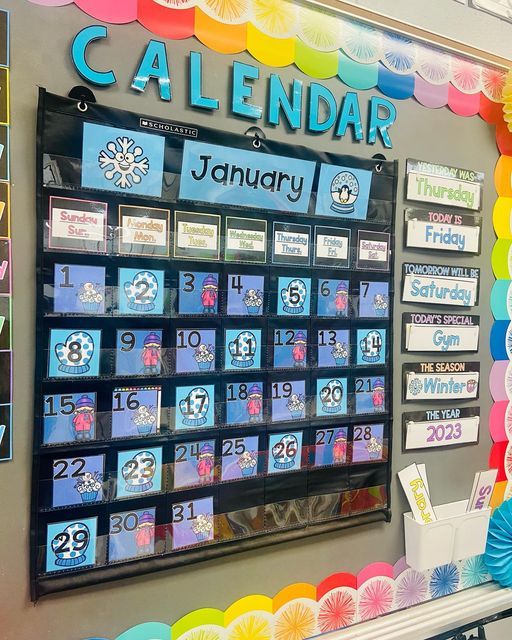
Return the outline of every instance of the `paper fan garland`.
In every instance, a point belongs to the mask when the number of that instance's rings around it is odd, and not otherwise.
[[[250,0],[200,0],[197,5],[208,15],[221,22],[229,24],[240,24],[248,21],[250,17],[250,13],[251,5]]]
[[[486,549],[484,560],[486,566],[492,578],[505,587],[512,587],[512,501],[509,500],[502,503],[500,507],[496,509],[490,520]]]
[[[313,9],[304,6],[299,8],[299,18],[297,35],[309,46],[317,50],[327,52],[338,50],[342,45],[342,34],[343,24],[341,21],[332,19],[332,15],[319,9]]]
[[[505,71],[483,67],[481,73],[482,87],[482,91],[487,98],[494,102],[501,102],[507,74]]]
[[[456,591],[459,583],[459,571],[454,563],[452,563],[436,567],[432,572],[430,583],[431,597],[436,598],[452,594]]]
[[[423,602],[427,599],[428,593],[428,581],[424,574],[411,568],[405,570],[396,580],[396,602],[398,609],[407,608]]]
[[[451,61],[451,67],[452,75],[451,82],[461,93],[471,94],[480,92],[481,88],[481,78],[482,68],[474,62],[458,57],[452,56]]]
[[[277,38],[287,38],[295,35],[297,30],[298,13],[297,8],[290,0],[252,0],[252,22],[255,27],[267,35]]]
[[[450,56],[442,52],[419,45],[418,48],[418,64],[417,71],[422,78],[430,84],[437,85],[443,85],[449,82],[451,69],[450,64]]]
[[[342,48],[348,56],[357,62],[368,64],[380,61],[382,54],[382,33],[371,27],[366,26],[356,23],[348,22],[343,25],[341,37],[342,41]]]
[[[188,8],[193,7],[198,3],[198,0],[151,0],[155,3],[169,8],[176,9],[184,9]]]
[[[321,600],[318,618],[318,626],[320,631],[324,633],[344,628],[354,623],[356,619],[356,590],[342,587],[332,591]]]
[[[301,640],[312,637],[316,631],[316,612],[314,608],[305,601],[297,600],[284,607],[275,615],[273,640]]]
[[[469,558],[463,562],[461,573],[461,582],[463,588],[467,588],[480,585],[487,581],[489,577],[489,573],[484,561],[483,555],[480,555]]]
[[[367,581],[359,590],[358,599],[359,619],[363,621],[372,619],[390,612],[393,608],[394,596],[394,583],[392,579],[387,577],[376,577]]]
[[[392,33],[386,33],[384,36],[384,51],[382,59],[382,63],[391,71],[398,74],[409,74],[414,72],[416,68],[417,54],[417,45],[410,39],[400,35]]]

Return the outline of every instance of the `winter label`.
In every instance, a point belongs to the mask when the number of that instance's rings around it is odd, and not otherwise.
[[[273,229],[273,245],[272,260],[273,264],[309,265],[310,259],[311,226],[278,222],[274,222]]]
[[[119,205],[119,241],[118,250],[120,254],[149,256],[150,257],[169,257],[170,229],[170,210],[126,205]]]
[[[175,211],[174,234],[174,258],[210,260],[218,261],[220,257],[220,228],[221,218],[217,215],[179,211]]]
[[[172,537],[172,549],[177,550],[182,548],[212,541],[215,536],[215,529],[213,497],[207,497],[181,503],[176,503],[171,505]]]
[[[225,262],[232,262],[259,263],[265,263],[267,254],[267,222],[264,220],[233,217],[227,216],[225,224]]]
[[[336,268],[348,268],[350,265],[350,247],[351,231],[347,229],[332,227],[315,226],[315,248],[314,265]]]
[[[58,197],[51,196],[49,203],[49,212],[50,212],[48,245],[50,249],[69,251],[102,253],[106,252],[107,203]]]
[[[451,362],[425,362],[403,365],[405,390],[404,395],[405,400],[411,401],[428,400],[454,400],[462,398],[478,398],[480,364],[476,362]]]

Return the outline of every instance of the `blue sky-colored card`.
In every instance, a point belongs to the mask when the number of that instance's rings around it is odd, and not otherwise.
[[[277,315],[290,317],[301,316],[309,316],[310,312],[311,290],[311,278],[301,278],[279,277],[277,289],[278,289]]]
[[[386,409],[385,384],[385,376],[373,376],[371,377],[360,377],[355,379],[355,411],[358,415],[362,414],[383,413]]]
[[[156,510],[153,506],[143,509],[111,514],[109,518],[109,531],[108,554],[109,562],[120,561],[153,554],[155,547],[155,532]]]
[[[335,317],[344,318],[349,316],[349,281],[345,280],[319,279],[318,284],[317,309],[317,315],[323,317]]]
[[[357,329],[356,346],[357,352],[356,365],[381,365],[386,363],[386,329],[369,329]]]
[[[195,373],[213,371],[215,370],[215,355],[216,333],[215,329],[207,329],[199,328],[197,329],[178,329],[176,332],[176,373]]]
[[[215,389],[214,385],[189,385],[176,388],[175,421],[175,426],[176,430],[206,429],[215,426]]]
[[[185,443],[180,443],[175,445],[174,480],[174,489],[176,489],[198,485],[202,485],[211,484],[215,479],[215,440],[201,440]]]
[[[172,521],[172,548],[174,550],[213,540],[215,535],[213,498],[212,496],[199,499],[171,505]]]
[[[97,518],[90,518],[71,520],[51,524],[47,526],[46,553],[46,572],[61,571],[96,565]]]
[[[305,380],[290,380],[292,381],[276,382],[271,383],[272,393],[272,404],[271,408],[272,422],[303,420],[307,414],[307,402],[305,388]]]
[[[367,462],[381,460],[383,459],[383,440],[384,424],[374,424],[372,425],[354,426],[353,442],[352,449],[352,462]]]
[[[273,365],[275,369],[284,368],[292,368],[303,369],[308,366],[308,352],[309,346],[307,329],[293,329],[280,328],[273,331]]]
[[[50,335],[48,357],[48,377],[54,378],[95,377],[99,375],[101,340],[101,330],[77,329],[50,329]]]
[[[117,485],[116,498],[127,497],[136,498],[141,496],[160,491],[162,488],[162,447],[155,447],[153,448],[142,448],[119,452],[117,466]]]
[[[319,417],[335,417],[347,414],[347,378],[323,378],[317,380],[316,395],[316,415]]]
[[[92,392],[81,392],[68,394],[48,395],[44,397],[43,423],[43,445],[95,440],[96,433],[96,424],[97,416],[96,393]]]
[[[263,382],[258,381],[247,383],[230,383],[226,385],[226,424],[230,425],[254,423],[261,423],[264,417],[263,394]]]
[[[261,329],[247,329],[239,330],[235,329],[225,330],[225,370],[252,370],[261,368]]]
[[[376,282],[362,281],[360,284],[359,309],[359,317],[365,318],[387,318],[389,315],[389,282]]]
[[[227,315],[234,316],[259,316],[263,315],[264,303],[264,276],[240,274],[228,274],[227,285]]]
[[[340,217],[357,220],[366,220],[367,215],[372,176],[372,171],[361,170],[322,163],[321,167],[317,195],[315,214],[334,217]]]
[[[156,435],[160,430],[160,417],[161,391],[160,387],[142,387],[140,388],[114,389],[112,404],[112,438]]]
[[[258,472],[258,461],[259,457],[258,446],[258,436],[247,436],[245,437],[225,438],[222,442],[222,462],[221,479],[222,481],[243,479],[256,476]]]
[[[104,455],[62,458],[55,458],[52,465],[53,473],[53,495],[52,504],[53,508],[78,504],[90,504],[103,501],[103,487],[105,459]]]
[[[178,299],[178,314],[216,315],[218,311],[219,274],[214,272],[179,271]]]
[[[318,347],[318,367],[339,367],[348,366],[350,359],[350,338],[349,330],[333,329],[322,329],[317,331]]]
[[[127,376],[140,375],[149,376],[161,374],[162,366],[162,339],[163,331],[159,329],[118,329],[116,337],[115,364],[115,371],[117,376]]]
[[[268,452],[268,463],[267,472],[270,474],[281,473],[300,469],[302,464],[302,431],[296,432],[288,432],[269,435]]]
[[[156,270],[143,270],[127,268],[120,268],[119,273],[118,296],[118,313],[121,315],[163,315],[165,294],[164,283],[164,271]]]
[[[162,192],[163,169],[165,138],[161,136],[89,123],[85,122],[83,133],[82,172],[82,188],[106,190],[125,193],[160,197]]]
[[[55,313],[70,313],[86,315],[100,315],[105,313],[105,268],[98,266],[63,264],[54,264],[54,285],[53,304]]]
[[[332,427],[334,428],[317,429],[315,435],[314,460],[314,466],[327,466],[343,464],[347,463],[347,453],[348,431],[348,427]]]

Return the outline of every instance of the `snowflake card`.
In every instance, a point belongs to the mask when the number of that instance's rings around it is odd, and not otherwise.
[[[125,193],[160,197],[162,192],[164,149],[165,138],[161,136],[94,124],[85,122],[83,126],[82,188],[113,191]]]

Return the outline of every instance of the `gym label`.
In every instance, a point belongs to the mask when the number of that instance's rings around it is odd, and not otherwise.
[[[421,314],[403,314],[403,350],[409,352],[453,352],[478,351],[479,333],[479,316]]]

